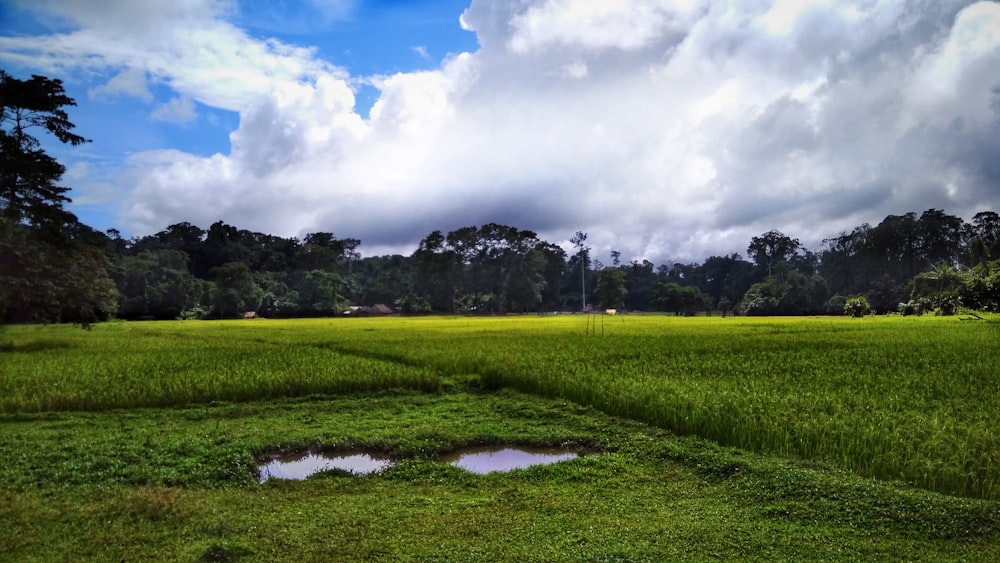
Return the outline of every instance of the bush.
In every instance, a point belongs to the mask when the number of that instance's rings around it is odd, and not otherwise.
[[[825,302],[823,306],[823,312],[832,315],[840,314],[844,313],[847,300],[844,296],[838,295],[834,295]]]
[[[849,315],[855,318],[859,318],[872,312],[870,305],[866,297],[862,296],[855,296],[847,299],[844,306],[844,313]]]

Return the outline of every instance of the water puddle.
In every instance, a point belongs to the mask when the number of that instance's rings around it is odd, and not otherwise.
[[[492,446],[487,447],[465,448],[442,456],[440,460],[471,472],[479,474],[484,474],[492,472],[500,472],[537,465],[550,464],[578,457],[578,452],[563,448],[551,448]]]
[[[391,466],[393,462],[388,458],[383,456],[354,452],[326,453],[297,452],[288,454],[273,456],[268,463],[259,466],[259,482],[263,483],[270,478],[300,480],[322,471],[333,469],[339,469],[358,475],[379,472]]]

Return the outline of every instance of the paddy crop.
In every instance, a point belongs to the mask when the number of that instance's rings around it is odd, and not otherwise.
[[[902,480],[933,491],[1000,500],[1000,371],[995,368],[1000,332],[998,323],[941,318],[781,319],[629,317],[603,317],[596,335],[585,316],[487,318],[347,319],[288,321],[188,322],[98,325],[90,332],[61,327],[10,327],[2,337],[4,363],[0,381],[0,411],[7,413],[128,408],[386,390],[400,388],[437,392],[470,382],[491,389],[508,388],[597,408],[604,412],[744,449],[829,463],[865,476]]]

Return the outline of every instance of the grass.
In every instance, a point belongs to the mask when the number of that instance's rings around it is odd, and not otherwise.
[[[596,336],[584,316],[553,317],[270,320],[220,322],[107,323],[86,331],[63,326],[13,326],[0,333],[0,524],[1,561],[59,560],[503,559],[617,561],[723,558],[996,560],[1000,554],[1000,405],[994,400],[1000,377],[994,366],[999,324],[938,318],[744,319],[649,317],[599,318]],[[356,478],[330,472],[302,482],[256,483],[256,463],[265,452],[359,447],[390,453],[398,463],[384,474]],[[476,477],[436,462],[436,456],[463,444],[577,444],[603,453],[556,465]]]
[[[577,405],[504,391],[496,393],[451,392],[433,395],[411,392],[125,411],[29,414],[5,420],[0,449],[7,461],[0,471],[0,536],[2,561],[81,559],[110,560],[425,560],[632,561],[678,559],[868,559],[995,560],[1000,554],[1000,519],[995,502],[951,497],[855,476],[820,466],[752,454],[607,416]],[[382,474],[356,477],[330,472],[301,481],[273,481],[256,485],[255,454],[275,448],[366,446],[392,453],[398,464]],[[435,462],[435,457],[462,444],[482,443],[581,443],[602,453],[558,464],[478,476]]]
[[[826,461],[867,476],[903,480],[937,492],[1000,499],[1000,403],[994,400],[1000,377],[994,366],[1000,331],[999,323],[962,323],[953,318],[779,319],[744,319],[645,317],[603,319],[602,336],[587,335],[584,316],[561,317],[455,318],[284,321],[190,322],[99,325],[91,333],[62,327],[13,327],[8,330],[4,371],[0,379],[0,413],[168,406],[217,400],[238,401],[402,388],[435,391],[455,381],[476,380],[491,388],[511,387],[531,394],[573,401],[615,415],[754,451]]]

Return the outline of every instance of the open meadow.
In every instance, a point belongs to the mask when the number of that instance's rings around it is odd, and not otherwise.
[[[8,326],[0,329],[0,524],[1,560],[102,559],[127,560],[496,559],[617,561],[704,558],[1000,560],[1000,370],[996,370],[1000,323],[949,318],[698,318],[566,315],[483,318],[456,317],[105,323],[86,331],[68,326]],[[258,466],[269,453],[304,451],[374,451],[395,461],[381,473],[359,476],[332,469],[301,481],[258,481]],[[438,461],[441,456],[466,445],[574,446],[586,455],[552,465],[478,476]]]

